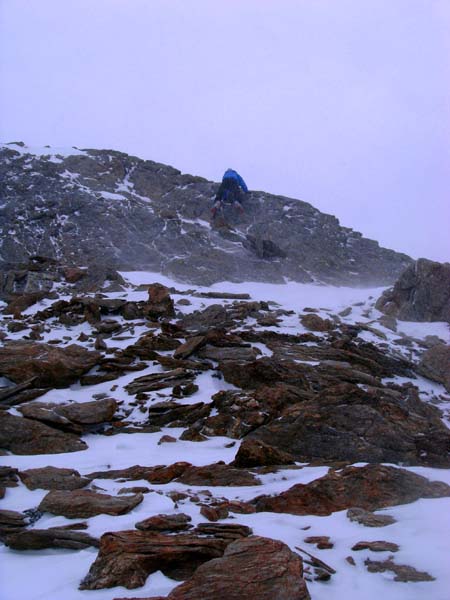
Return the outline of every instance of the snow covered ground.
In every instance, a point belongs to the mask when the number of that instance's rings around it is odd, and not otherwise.
[[[314,535],[328,535],[334,544],[334,549],[316,551],[314,546],[307,548],[338,571],[329,582],[307,582],[313,600],[345,599],[352,600],[424,600],[448,600],[450,596],[450,498],[426,499],[380,511],[393,516],[397,522],[382,529],[365,527],[348,519],[344,510],[325,517],[264,513],[231,516],[223,522],[236,522],[250,526],[254,533],[282,540],[294,550],[296,546],[305,547],[304,537]],[[95,548],[80,551],[50,550],[18,552],[0,545],[0,600],[103,600],[122,597],[142,598],[166,594],[179,583],[157,573],[149,576],[144,587],[134,590],[117,588],[95,591],[79,591],[78,586],[98,553]],[[178,437],[182,430],[171,427],[156,433],[119,434],[112,436],[86,435],[83,439],[89,444],[86,451],[67,454],[24,456],[12,455],[0,456],[0,464],[22,469],[49,466],[76,468],[81,475],[100,470],[123,468],[138,464],[148,466],[185,460],[195,465],[206,465],[221,460],[229,463],[234,457],[240,442],[229,448],[230,438],[213,437],[202,443],[179,440],[175,443],[157,444],[163,434]],[[373,324],[376,332],[366,331],[360,334],[373,343],[391,342],[403,334],[419,339],[433,334],[450,344],[450,330],[446,323],[400,323],[397,334],[374,322],[379,315],[373,305],[383,290],[329,287],[289,282],[283,285],[257,283],[221,283],[200,291],[217,291],[250,294],[252,299],[276,302],[284,309],[296,311],[294,315],[284,317],[276,332],[299,333],[306,331],[299,322],[298,314],[305,307],[319,308],[321,317],[336,314],[350,306],[352,310],[343,322]],[[89,519],[88,533],[99,537],[103,532],[132,529],[137,521],[161,513],[183,512],[191,516],[193,525],[204,521],[197,504],[182,500],[175,509],[172,500],[161,492],[190,489],[200,492],[204,489],[173,482],[165,485],[153,485],[141,504],[128,514],[116,517],[101,515]],[[353,544],[359,541],[381,539],[397,543],[396,563],[410,565],[435,576],[435,582],[401,583],[393,581],[393,573],[372,574],[367,571],[363,561],[368,557],[383,561],[390,554],[359,551],[354,567],[345,560]],[[260,476],[264,485],[257,487],[213,487],[214,497],[248,500],[259,494],[280,492],[297,483],[307,483],[328,473],[326,467],[305,466]],[[38,400],[53,402],[90,401],[94,394],[106,393],[127,404],[131,399],[123,387],[137,376],[130,372],[119,380],[86,387],[73,385],[68,389],[50,391]],[[128,291],[107,294],[111,298],[147,299],[147,291],[136,291],[135,286],[159,282],[183,292],[193,288],[154,273],[129,272],[122,274],[131,285]],[[30,491],[22,484],[16,488],[8,488],[0,508],[20,511],[36,507],[47,492],[43,490]],[[199,391],[181,402],[209,402],[215,392],[233,387],[205,372],[197,380]],[[422,400],[430,401],[444,395],[443,387],[422,378],[413,382],[420,387]],[[410,467],[409,469],[430,479],[450,483],[450,470]],[[87,324],[67,329],[53,329],[44,340],[67,335],[66,343],[74,343]],[[214,299],[189,296],[190,306],[175,305],[185,314],[218,302]],[[46,513],[36,524],[38,529],[71,523],[69,519]],[[115,495],[126,484],[104,479],[94,481],[101,490]],[[29,315],[51,303],[47,300],[28,309]],[[408,356],[412,349],[396,345],[398,355]],[[137,420],[145,417],[135,408],[128,418]],[[107,339],[107,345],[132,344],[132,339],[124,342]],[[161,366],[149,366],[141,375],[161,370]],[[137,325],[132,336],[137,339],[142,333],[142,328]],[[441,401],[440,407],[446,410],[450,408],[450,401]],[[132,486],[149,485],[146,481],[133,481]],[[172,293],[175,302],[186,295]],[[22,337],[23,333],[9,334],[10,339]],[[112,385],[118,383],[118,388],[111,392]],[[387,339],[381,340],[379,332]]]

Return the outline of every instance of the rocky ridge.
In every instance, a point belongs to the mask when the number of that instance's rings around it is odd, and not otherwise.
[[[341,226],[335,217],[322,213],[306,202],[257,191],[251,192],[245,202],[245,214],[237,220],[235,214],[226,214],[232,228],[210,226],[210,207],[218,184],[179,171],[171,167],[111,150],[71,150],[64,152],[45,148],[35,151],[21,143],[0,145],[0,270],[5,271],[35,255],[50,257],[69,266],[82,264],[160,272],[182,281],[205,285],[218,281],[263,281],[284,282],[285,278],[300,282],[313,280],[350,285],[385,285],[391,283],[411,261],[410,257],[379,247],[377,242],[362,237],[360,233]]]

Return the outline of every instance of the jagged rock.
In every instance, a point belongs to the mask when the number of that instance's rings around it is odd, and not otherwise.
[[[1,417],[0,422],[0,447],[11,451],[12,453],[21,455],[36,454],[53,454],[69,452],[75,452],[87,449],[87,445],[76,436],[68,433],[64,433],[38,422],[4,413]]]
[[[260,485],[260,480],[247,471],[234,468],[224,464],[217,463],[210,465],[197,467],[192,465],[184,471],[182,475],[176,480],[187,485],[210,486],[245,486]]]
[[[192,534],[164,535],[160,533],[149,531],[137,531],[133,530],[104,534],[100,540],[100,548],[97,558],[91,566],[88,574],[81,583],[80,590],[93,590],[113,587],[119,585],[131,589],[142,586],[150,573],[160,570],[169,577],[176,579],[185,579],[191,575],[200,564],[222,555],[229,541],[222,538],[210,538]]]
[[[84,487],[90,483],[90,479],[84,478],[80,476],[79,472],[73,469],[61,468],[46,466],[48,467],[29,469],[19,473],[21,481],[25,484],[28,489],[32,490],[36,489],[57,490],[72,490]]]
[[[301,558],[290,550],[288,546],[279,541],[256,536],[239,539],[228,546],[222,558],[211,560],[198,567],[191,579],[177,587],[169,594],[168,600],[215,600],[220,597],[229,600],[240,600],[244,598],[256,598],[260,600],[309,600],[310,597],[303,576],[303,566]]]
[[[209,521],[214,522],[218,521],[220,519],[226,519],[229,515],[227,508],[223,506],[217,506],[202,505],[199,513]]]
[[[204,331],[213,328],[226,328],[232,324],[232,319],[228,314],[226,308],[220,304],[213,304],[202,311],[196,311],[183,317],[178,323],[180,326],[188,331]]]
[[[193,353],[199,348],[206,343],[206,336],[194,336],[190,338],[176,349],[173,356],[176,359],[184,359],[188,357]]]
[[[177,513],[179,514],[165,515],[160,514],[135,523],[136,528],[142,531],[155,531],[166,532],[183,531],[192,528],[191,521],[191,517],[182,513]]]
[[[304,399],[301,391],[293,386],[282,384],[271,386],[261,385],[256,391],[247,393],[233,390],[221,391],[214,395],[212,399],[211,408],[217,410],[217,415],[207,417],[200,421],[198,425],[201,429],[201,433],[208,435],[221,435],[239,439],[280,415],[286,406],[300,402]]]
[[[219,369],[227,382],[244,389],[254,389],[262,385],[270,385],[282,382],[292,384],[297,386],[301,389],[308,389],[308,385],[302,367],[291,361],[278,361],[268,357],[264,357],[252,362],[239,362],[230,360],[219,363]]]
[[[382,573],[389,571],[395,573],[394,581],[403,582],[435,581],[435,578],[426,572],[422,572],[417,570],[413,567],[406,565],[397,565],[390,557],[384,561],[373,561],[368,558],[364,562],[369,572],[376,573]]]
[[[17,263],[38,252],[53,257],[58,256],[67,267],[76,264],[90,265],[84,276],[72,286],[99,289],[100,282],[113,282],[116,288],[121,284],[112,268],[153,270],[183,280],[205,285],[218,281],[262,281],[283,282],[285,278],[298,281],[310,281],[312,277],[337,284],[389,285],[411,261],[408,257],[379,247],[376,242],[363,238],[360,233],[341,227],[337,218],[322,213],[307,203],[261,192],[253,193],[246,199],[246,212],[237,223],[231,220],[236,232],[218,231],[207,226],[211,199],[217,191],[217,185],[200,178],[182,174],[170,167],[114,151],[85,150],[82,154],[60,157],[60,162],[50,162],[50,156],[33,156],[11,144],[0,149],[0,177],[7,191],[0,229],[0,236],[6,240],[2,248],[2,261]],[[32,158],[33,169],[27,170],[24,166]],[[76,179],[68,180],[67,173],[77,173]],[[16,233],[13,237],[6,234],[12,227]],[[48,272],[58,270],[54,265],[49,265]]]
[[[125,514],[143,501],[143,495],[139,494],[117,497],[105,494],[101,494],[88,490],[75,490],[71,491],[51,491],[44,497],[39,506],[39,510],[43,512],[49,512],[56,515],[60,515],[69,518],[87,518],[101,514],[107,514],[115,516]]]
[[[313,313],[309,313],[302,316],[300,320],[302,325],[307,329],[312,331],[323,332],[333,330],[336,326],[334,322],[329,319],[324,319],[318,315]]]
[[[153,319],[170,318],[175,316],[174,303],[170,296],[169,289],[161,284],[157,283],[154,283],[149,286],[148,291],[149,299],[145,309],[147,316]]]
[[[231,464],[236,467],[241,468],[249,468],[258,466],[291,464],[295,462],[293,457],[289,454],[279,450],[263,442],[253,439],[246,438],[242,441],[234,460]]]
[[[352,462],[388,462],[410,464],[420,464],[439,467],[449,466],[450,432],[442,422],[438,410],[420,400],[416,390],[409,388],[400,392],[380,387],[363,389],[352,384],[341,384],[326,389],[312,400],[307,400],[285,410],[281,417],[260,427],[249,434],[251,438],[262,441],[293,455],[296,460],[306,461],[320,458],[324,460],[344,460]]]
[[[386,290],[378,300],[376,304],[377,309],[400,320],[413,321],[445,321],[450,323],[450,263],[440,263],[421,258],[415,263],[409,266],[401,275],[392,289]]]
[[[355,521],[362,525],[369,527],[382,527],[387,526],[396,522],[395,518],[389,515],[383,515],[372,513],[374,512],[363,510],[365,509],[354,507],[356,508],[350,508],[347,512],[347,516],[351,521]]]
[[[450,393],[450,346],[443,344],[437,344],[428,349],[422,356],[419,364],[417,368],[417,372],[426,377],[432,380],[443,384],[448,392]]]
[[[100,542],[95,538],[84,532],[72,531],[62,528],[55,528],[45,529],[32,529],[7,535],[5,539],[5,545],[14,550],[37,550],[51,548],[65,548],[77,550],[93,546],[98,547]]]
[[[362,541],[357,543],[352,547],[352,551],[370,550],[376,552],[397,552],[399,549],[399,545],[391,542],[381,541]]]
[[[412,502],[420,498],[450,497],[450,486],[442,482],[432,481],[403,469],[378,465],[368,465],[364,467],[347,467],[340,471],[333,471],[324,476],[305,485],[299,484],[276,496],[261,496],[254,499],[253,503],[258,511],[283,512],[300,515],[326,515],[355,506],[359,506],[367,510],[375,510],[386,507]]]
[[[163,426],[176,422],[184,425],[189,425],[195,422],[199,419],[208,415],[211,409],[210,406],[202,402],[187,405],[181,404],[171,401],[152,404],[149,408],[149,421],[152,425]]]
[[[100,353],[86,350],[84,347],[72,344],[63,348],[41,343],[21,341],[9,341],[4,347],[0,348],[0,374],[16,383],[20,383],[36,376],[35,387],[66,387],[75,382],[85,373],[98,363],[101,357]]]

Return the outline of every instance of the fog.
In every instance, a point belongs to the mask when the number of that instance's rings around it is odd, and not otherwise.
[[[0,140],[4,142],[22,140],[31,145],[43,145],[112,148],[175,166],[181,170],[219,181],[227,166],[238,170],[251,188],[303,199],[385,246],[417,256],[449,262],[450,114],[450,2],[443,0],[193,0],[0,0]]]

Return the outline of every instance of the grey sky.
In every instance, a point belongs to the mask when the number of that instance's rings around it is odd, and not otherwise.
[[[297,197],[339,217],[340,221],[385,245],[412,255],[449,261],[450,105],[450,0],[0,0],[0,140],[22,140],[31,145],[110,147],[176,166],[184,171],[218,180],[229,165],[240,171],[251,188]]]

